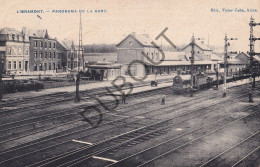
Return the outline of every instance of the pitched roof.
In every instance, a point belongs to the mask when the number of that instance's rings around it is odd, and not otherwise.
[[[224,60],[222,58],[217,55],[213,53],[211,55],[211,60],[219,61]]]
[[[165,61],[187,61],[188,59],[185,52],[173,52],[165,51],[163,52],[165,56],[164,62]]]
[[[23,34],[19,31],[13,28],[6,27],[1,29],[0,30],[0,34],[12,34],[21,35]]]
[[[28,32],[30,37],[45,38],[47,37],[51,39],[51,38],[48,34],[48,33],[47,29],[36,29],[38,30],[34,29],[29,29],[29,31]]]
[[[200,43],[195,42],[195,46],[196,45],[203,50],[210,51],[212,51],[212,49],[207,46]]]
[[[65,38],[64,40],[60,41],[58,41],[62,46],[68,50],[71,50],[73,45],[74,45],[74,44],[73,40],[69,40]]]
[[[195,42],[195,45],[201,49],[201,50],[208,51],[212,51],[212,49],[207,46],[197,42]],[[190,44],[186,45],[183,49],[180,50],[183,50],[189,46],[191,45]]]
[[[134,38],[135,40],[143,46],[147,46],[156,47],[150,43],[153,41],[147,34],[137,35],[135,35],[135,36],[131,34],[130,34],[127,36],[121,41],[116,45],[117,47],[121,44],[127,39],[130,37]]]

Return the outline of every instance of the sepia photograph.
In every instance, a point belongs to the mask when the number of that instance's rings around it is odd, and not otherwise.
[[[0,137],[0,167],[260,167],[260,0],[255,0],[119,0],[43,0],[0,0]]]

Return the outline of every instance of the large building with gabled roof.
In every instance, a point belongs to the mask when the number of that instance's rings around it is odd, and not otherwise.
[[[129,75],[129,71],[128,68],[129,68],[132,75],[135,76],[142,77],[146,75],[146,66],[145,64],[151,62],[145,58],[144,54],[148,57],[153,61],[157,62],[160,61],[159,52],[159,47],[155,45],[152,45],[152,41],[148,34],[146,34],[136,35],[136,33],[132,33],[127,36],[115,46],[117,46],[117,63],[118,63],[122,64],[121,71],[121,75]],[[130,63],[135,61],[137,61],[136,60],[144,62],[145,63]]]

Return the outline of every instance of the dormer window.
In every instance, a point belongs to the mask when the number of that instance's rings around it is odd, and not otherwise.
[[[19,41],[19,35],[17,35],[17,41]]]
[[[13,33],[12,38],[13,42],[15,39],[15,35]]]

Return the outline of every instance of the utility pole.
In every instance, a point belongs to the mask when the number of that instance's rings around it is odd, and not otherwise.
[[[75,101],[73,102],[78,103],[80,102],[79,90],[80,78],[79,69],[80,65],[80,61],[79,58],[81,54],[83,57],[82,50],[83,52],[82,47],[82,29],[81,18],[81,14],[80,12],[80,17],[79,32],[79,47],[78,51],[77,64],[77,69],[78,67],[76,78],[76,92]]]
[[[193,97],[193,91],[194,93],[193,86],[194,88],[193,82],[194,84],[193,77],[193,72],[194,68],[193,70],[194,64],[194,56],[195,50],[194,52],[195,39],[193,34],[191,41],[191,59],[190,57],[191,65],[191,81],[190,85],[191,83],[191,88],[190,97]]]
[[[194,83],[193,79],[194,80],[193,74],[194,68],[194,62],[195,50],[194,45],[195,47],[195,39],[200,40],[204,40],[201,38],[194,38],[194,34],[193,33],[191,40],[190,47],[191,45],[191,55],[190,59],[191,63],[191,83],[190,81],[191,88],[190,93],[190,97],[193,97],[194,89],[194,84],[192,83]]]
[[[4,69],[4,60],[1,56],[0,58],[0,100],[2,100],[3,96],[3,87],[2,80],[2,76]]]
[[[85,70],[84,63],[83,49],[82,40],[82,27],[81,16],[81,12],[80,14],[80,18],[79,33],[79,45],[78,60],[81,55],[82,62],[83,70],[84,71]],[[79,70],[80,62],[79,60],[78,67],[78,72]]]
[[[227,66],[228,50],[228,46],[230,46],[230,43],[228,43],[228,40],[237,40],[237,38],[227,38],[227,34],[225,34],[225,38],[224,39],[225,43],[224,50],[224,89],[223,98],[227,97],[226,96],[227,86],[226,80],[227,76]],[[235,52],[229,52],[232,53],[237,53]]]
[[[250,26],[250,39],[249,37],[250,43],[250,53],[249,51],[250,59],[250,75],[249,82],[251,83],[251,87],[249,83],[249,102],[253,102],[253,89],[255,86],[255,80],[254,67],[253,69],[254,63],[253,64],[254,59],[253,56],[255,55],[259,55],[260,53],[255,53],[254,49],[254,45],[256,40],[260,40],[260,38],[255,38],[253,34],[253,27],[259,25],[260,25],[260,23],[255,23],[254,21],[254,17],[253,19],[251,15],[249,26]]]

